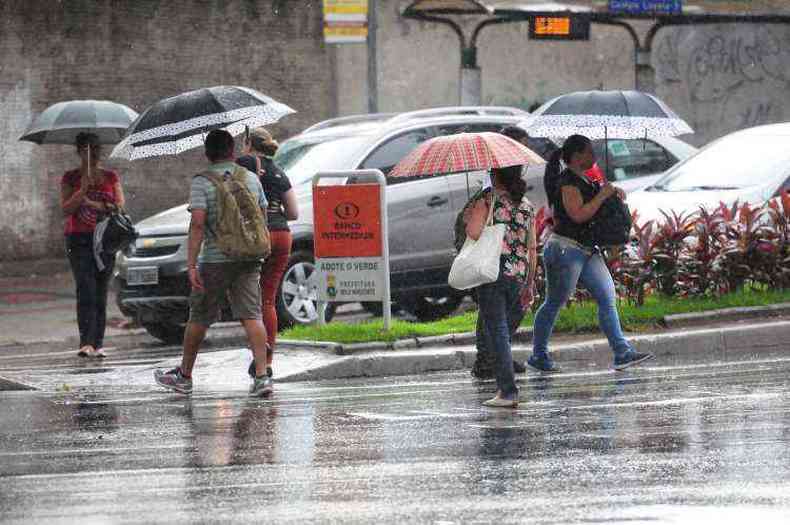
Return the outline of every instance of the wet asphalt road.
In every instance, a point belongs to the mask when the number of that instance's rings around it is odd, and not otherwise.
[[[63,389],[55,378],[48,392],[0,392],[0,520],[4,523],[148,523],[152,522],[361,523],[717,523],[790,523],[790,359],[734,363],[652,366],[619,374],[599,368],[571,371],[549,378],[527,375],[522,378],[522,404],[517,411],[486,409],[479,405],[494,390],[492,382],[476,382],[462,373],[314,384],[280,384],[272,400],[247,399],[243,384],[231,381],[197,385],[192,398],[162,392],[148,382],[149,371],[96,369],[95,379]]]

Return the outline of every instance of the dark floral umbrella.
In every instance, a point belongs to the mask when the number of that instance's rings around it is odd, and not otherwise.
[[[296,112],[291,108],[252,89],[239,86],[216,86],[196,90],[161,100],[145,110],[129,128],[126,135],[113,151],[110,156],[132,160],[156,156],[177,154],[202,145],[206,134],[215,129],[225,129],[233,135],[238,135],[248,127],[255,127],[273,123],[284,116]]]

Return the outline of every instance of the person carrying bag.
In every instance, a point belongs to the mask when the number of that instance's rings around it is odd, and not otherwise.
[[[489,212],[482,232],[477,240],[467,236],[463,246],[453,262],[448,278],[449,286],[459,290],[466,290],[496,281],[499,275],[502,244],[505,234],[505,224],[493,224],[493,212],[495,205],[495,196],[492,191],[492,202],[488,205]]]
[[[114,257],[105,253],[96,258],[96,230],[103,214],[124,206],[125,200],[119,175],[115,172],[101,167],[102,146],[97,134],[81,132],[76,136],[75,144],[80,163],[78,168],[66,172],[61,181],[61,206],[65,220],[64,231],[66,251],[73,274],[76,287],[79,344],[78,357],[106,357],[103,345],[106,326],[107,297],[114,266]]]
[[[653,354],[638,352],[623,334],[617,307],[615,285],[601,252],[603,247],[619,245],[627,241],[630,230],[630,215],[624,203],[625,192],[609,183],[600,185],[591,183],[585,174],[596,161],[591,140],[581,135],[572,135],[566,139],[561,149],[553,155],[546,168],[545,178],[556,183],[545,186],[552,189],[547,195],[554,213],[555,224],[552,235],[545,244],[543,252],[544,274],[546,278],[545,300],[536,313],[533,332],[533,352],[527,363],[540,372],[553,373],[559,370],[549,353],[548,343],[560,310],[567,302],[580,283],[588,290],[597,304],[599,325],[606,336],[614,358],[613,369],[622,370],[653,358]],[[560,159],[566,167],[562,169]]]
[[[515,383],[511,346],[511,326],[514,315],[519,315],[522,310],[520,303],[529,304],[534,294],[534,280],[536,260],[535,215],[533,206],[525,195],[526,185],[521,176],[521,166],[492,169],[493,187],[481,194],[481,198],[467,209],[465,216],[467,240],[457,259],[469,259],[473,250],[484,263],[480,265],[487,270],[467,270],[468,279],[455,281],[456,285],[477,284],[479,309],[486,346],[492,350],[496,357],[496,374],[497,392],[494,398],[484,402],[485,406],[511,408],[518,406],[518,389]],[[488,265],[492,258],[496,264],[496,273]]]

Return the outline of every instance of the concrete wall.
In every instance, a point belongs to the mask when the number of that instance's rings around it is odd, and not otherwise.
[[[528,23],[515,23],[485,27],[478,38],[478,63],[482,71],[482,99],[485,104],[512,105],[527,107],[557,94],[578,89],[615,88],[633,84],[633,46],[624,31],[603,27],[594,28],[589,42],[536,42],[528,39]],[[378,13],[379,104],[382,111],[399,111],[425,107],[457,104],[459,99],[460,46],[458,38],[449,26],[404,19],[399,14],[409,1],[384,2]],[[471,18],[464,24],[465,34],[470,35],[480,18]]]
[[[284,138],[319,120],[336,114],[330,57],[323,42],[321,2],[270,0],[137,0],[133,1],[111,0],[2,0],[0,8],[0,260],[62,256],[62,221],[59,205],[59,181],[64,171],[78,164],[73,147],[36,145],[17,140],[38,112],[57,101],[86,98],[115,100],[139,111],[159,99],[197,88],[222,84],[237,84],[253,87],[299,110],[272,128],[276,136]],[[204,160],[199,150],[184,155],[130,163],[106,162],[120,170],[132,217],[140,219],[186,200],[190,175],[197,171]]]
[[[239,84],[254,87],[300,110],[271,129],[282,139],[319,120],[334,116],[367,112],[367,48],[364,43],[329,46],[323,44],[321,2],[314,0],[134,0],[3,0],[0,9],[0,261],[62,256],[62,222],[58,201],[61,173],[77,164],[73,147],[36,145],[16,141],[36,114],[57,101],[79,98],[111,99],[141,110],[161,98],[199,87],[221,84]],[[699,145],[742,127],[787,119],[790,30],[784,26],[729,26],[663,28],[657,35],[652,56],[657,93],[698,131],[688,140]],[[526,23],[487,27],[478,40],[478,62],[482,70],[482,103],[525,107],[571,90],[634,88],[633,41],[622,28],[594,26],[590,42],[530,42]],[[459,39],[448,27],[403,19],[399,13],[411,0],[379,0],[377,6],[378,111],[399,111],[459,103]],[[126,163],[107,163],[120,169],[133,217],[140,219],[186,200],[189,177],[203,161],[199,150],[179,156]],[[761,0],[761,8],[771,5],[787,8],[783,0]],[[467,36],[479,19],[464,23]]]
[[[785,108],[790,102],[790,25],[713,25],[704,27],[667,28],[658,33],[651,61],[655,69],[657,94],[686,119],[695,131],[694,142],[702,144],[735,130],[767,123],[786,121],[790,115]]]
[[[686,138],[693,144],[702,145],[733,130],[754,125],[786,120],[784,107],[790,99],[786,70],[790,69],[790,26],[741,24],[666,28],[659,31],[653,46],[652,63],[656,71],[656,93],[692,125],[697,134]],[[478,42],[478,62],[482,70],[482,101],[486,104],[528,106],[569,91],[585,89],[634,89],[634,43],[624,29],[608,26],[593,26],[590,42],[539,42],[529,40],[527,23],[490,26],[482,30]],[[448,26],[403,19],[399,14],[411,0],[394,0],[378,3],[378,98],[380,111],[397,111],[459,103],[459,39]],[[356,85],[357,92],[338,101],[339,114],[355,113],[365,109],[356,102],[364,95],[364,85]],[[782,0],[760,0],[759,9],[787,12],[787,2]],[[470,19],[464,25],[466,35],[470,35],[478,19]],[[741,4],[730,2],[726,8],[744,10]],[[638,31],[643,34],[650,24],[636,24]],[[364,68],[357,73],[364,76]]]

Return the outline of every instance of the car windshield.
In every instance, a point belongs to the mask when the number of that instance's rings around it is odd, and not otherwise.
[[[650,189],[661,191],[688,191],[741,189],[754,186],[758,186],[782,176],[790,165],[790,151],[787,147],[787,137],[760,135],[752,136],[735,136],[721,139],[671,170]]]
[[[353,137],[329,138],[322,140],[315,140],[294,138],[286,141],[282,144],[275,155],[274,160],[287,174],[292,186],[296,186],[309,182],[318,171],[331,170],[352,169],[353,158],[361,147],[368,142],[366,136],[355,136]]]

